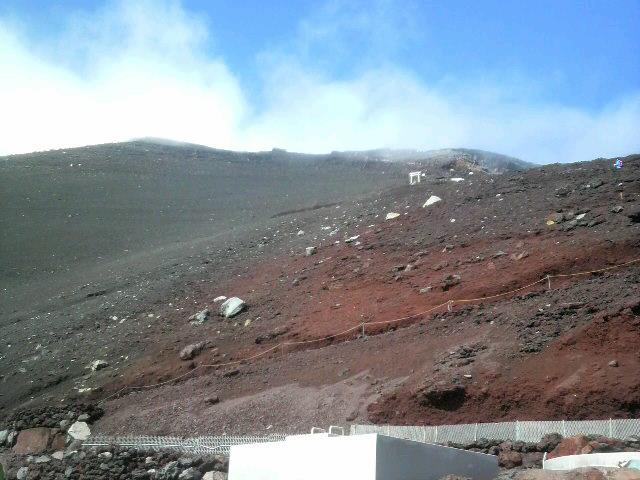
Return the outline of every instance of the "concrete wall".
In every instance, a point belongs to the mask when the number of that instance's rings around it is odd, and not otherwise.
[[[496,456],[436,445],[395,438],[379,435],[377,441],[376,472],[376,480],[437,480],[448,474],[452,474],[479,480],[491,480],[498,474],[498,460]]]
[[[608,453],[598,453],[577,455],[573,455],[558,457],[549,460],[545,460],[543,464],[543,469],[548,470],[569,470],[582,467],[618,467],[621,462],[626,462],[630,460],[640,461],[640,452],[612,452]]]
[[[229,480],[437,480],[449,473],[461,475],[480,480],[490,480],[498,473],[498,457],[451,448],[371,434],[331,437],[310,435],[297,437],[278,442],[233,446],[231,450]]]

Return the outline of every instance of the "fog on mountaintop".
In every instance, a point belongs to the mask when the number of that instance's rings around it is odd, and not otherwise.
[[[269,150],[275,146],[308,153],[385,148],[437,149],[463,146],[499,152],[536,163],[579,161],[595,157],[627,154],[640,149],[640,94],[636,93],[614,99],[597,110],[540,101],[528,94],[533,85],[505,72],[493,82],[470,75],[457,79],[424,81],[414,71],[387,61],[367,65],[342,79],[307,64],[300,53],[275,48],[259,53],[258,76],[249,84],[218,51],[209,49],[214,34],[203,20],[177,2],[148,3],[116,1],[97,11],[74,16],[57,38],[46,42],[9,17],[0,17],[0,63],[11,66],[11,75],[0,76],[0,103],[9,115],[0,115],[0,155],[112,142],[150,136],[243,151]],[[319,31],[334,31],[335,26],[321,23],[337,20],[317,18],[311,30],[302,28],[294,42],[311,49]],[[375,31],[375,17],[366,25]]]

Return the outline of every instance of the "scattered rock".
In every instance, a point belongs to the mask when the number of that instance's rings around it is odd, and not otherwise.
[[[9,431],[7,430],[2,430],[4,431],[0,431],[0,446],[3,446],[6,442],[8,438],[9,434]]]
[[[619,213],[623,211],[623,206],[618,205],[613,207],[612,206],[611,211],[613,213]]]
[[[632,207],[627,214],[627,216],[633,223],[637,223],[640,222],[640,205],[635,205],[637,206]]]
[[[228,298],[225,296],[219,296],[215,298],[214,298],[213,302],[216,303],[226,300]]]
[[[511,469],[522,465],[523,461],[523,457],[521,453],[516,451],[502,451],[499,456],[499,465],[504,468]]]
[[[210,472],[206,472],[202,478],[202,480],[227,480],[228,477],[226,473],[217,471],[208,471]]]
[[[431,288],[433,287],[430,286],[426,287],[420,288],[419,293],[423,294],[428,293],[433,289]]]
[[[313,255],[317,253],[317,247],[315,246],[310,246],[305,248],[305,255],[308,256],[309,256]]]
[[[84,413],[77,417],[77,421],[83,422],[87,422],[90,420],[90,416],[88,414]]]
[[[52,458],[53,458],[60,461],[64,459],[64,451],[60,450],[58,450],[52,454]]]
[[[206,399],[206,403],[210,405],[215,405],[219,403],[220,401],[219,396],[217,395],[211,395]]]
[[[529,254],[527,251],[523,251],[523,252],[517,254],[513,254],[509,257],[513,260],[518,261],[529,256]]]
[[[178,476],[178,480],[201,480],[202,476],[202,473],[198,470],[194,468],[189,468],[185,470]]]
[[[66,443],[66,437],[63,433],[59,433],[55,435],[54,436],[50,445],[50,449],[55,451],[56,450],[64,450]]]
[[[209,309],[205,309],[201,311],[191,316],[190,316],[188,320],[193,324],[201,324],[205,322],[209,319],[210,315],[210,311]],[[213,301],[219,301],[220,297],[216,297],[218,298]],[[225,298],[227,297],[223,297],[221,298]]]
[[[13,448],[13,452],[20,455],[37,454],[43,453],[47,450],[51,437],[51,430],[48,428],[38,427],[36,428],[27,429],[19,432],[16,444]]]
[[[345,243],[351,243],[355,241],[359,238],[359,235],[355,235],[355,236],[350,237],[346,239],[345,238]]]
[[[441,284],[440,285],[443,291],[446,291],[450,289],[450,288],[459,284],[462,278],[458,275],[447,275],[443,280]]]
[[[492,258],[498,258],[504,256],[508,255],[507,254],[506,252],[499,250],[501,251],[499,251],[492,255]]]
[[[87,368],[94,372],[105,368],[109,366],[109,363],[103,360],[100,359],[92,361]]]
[[[422,207],[425,208],[428,206],[429,206],[441,201],[442,200],[440,197],[433,195],[431,195],[426,201],[423,205]]]
[[[10,432],[7,438],[5,443],[7,447],[11,447],[16,443],[18,435],[18,433],[17,431],[14,431]]]
[[[581,454],[583,448],[587,446],[589,443],[588,439],[585,436],[581,435],[579,436],[571,437],[563,439],[547,456],[548,459],[554,458],[562,456]]]
[[[16,479],[19,480],[26,480],[28,477],[28,467],[23,467],[19,468],[16,474]]]
[[[222,303],[219,310],[220,314],[226,318],[230,318],[238,314],[245,309],[246,305],[244,301],[237,297],[231,297]]]
[[[33,461],[37,464],[49,463],[51,461],[51,457],[50,457],[46,455],[43,455],[38,457]]]
[[[88,439],[91,433],[88,425],[84,422],[78,422],[78,421],[72,424],[67,432],[73,439],[83,441]]]
[[[190,360],[194,358],[200,354],[205,348],[209,342],[205,341],[191,344],[185,347],[180,351],[179,356],[183,361]]]
[[[386,214],[385,220],[395,219],[396,218],[400,216],[400,213],[392,212],[390,212]]]
[[[618,367],[618,363],[617,360],[613,360],[609,362],[608,361],[608,366],[613,367]]]

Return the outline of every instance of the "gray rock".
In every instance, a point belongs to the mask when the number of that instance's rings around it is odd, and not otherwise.
[[[8,436],[5,443],[7,447],[12,447],[16,442],[18,436],[18,432],[16,431],[11,431]]]
[[[84,422],[76,422],[72,424],[67,433],[74,439],[83,441],[88,439],[91,433],[88,425]]]
[[[99,359],[92,361],[88,367],[88,368],[92,370],[93,371],[97,371],[105,368],[109,366],[109,363],[103,360]]]
[[[226,473],[217,471],[210,471],[205,473],[205,474],[202,478],[202,480],[227,480],[228,477]]]
[[[608,361],[608,366],[613,367],[618,367],[618,363],[617,360],[613,360],[609,362]]]
[[[210,315],[210,311],[209,309],[205,309],[201,311],[191,316],[190,316],[188,320],[192,323],[197,324],[201,324],[205,322],[209,319]]]
[[[184,469],[192,467],[194,464],[194,459],[187,457],[182,457],[178,459],[178,463],[180,467]]]
[[[180,359],[185,360],[190,360],[194,358],[200,354],[204,349],[207,345],[207,341],[203,342],[200,342],[193,344],[188,345],[181,350],[179,355]]]
[[[222,303],[219,310],[220,314],[226,318],[230,318],[236,315],[245,309],[246,305],[244,301],[237,297],[231,297]]]
[[[59,422],[60,429],[64,431],[68,427],[69,423],[69,421],[65,419],[64,419]]]
[[[8,438],[9,434],[9,431],[7,430],[2,430],[4,431],[0,431],[0,446],[3,446],[6,442]]]
[[[179,467],[178,461],[172,461],[165,465],[159,472],[160,478],[163,478],[173,480],[177,479],[180,472]]]
[[[77,421],[84,422],[88,422],[90,418],[90,416],[89,415],[85,413],[78,416]]]
[[[309,256],[313,255],[317,253],[317,247],[315,246],[309,246],[311,247],[306,247],[305,251],[305,255],[308,256]]]
[[[50,457],[46,455],[41,455],[43,456],[40,456],[35,459],[35,463],[40,464],[44,463],[48,463],[51,461],[51,457]]]
[[[16,475],[16,479],[19,480],[23,480],[27,479],[28,473],[28,467],[22,467],[17,471]]]
[[[113,455],[111,452],[107,451],[108,452],[103,452],[98,455],[99,458],[106,460],[110,460],[113,456]]]
[[[74,470],[75,469],[71,466],[68,466],[65,470],[64,474],[67,478],[71,476],[73,474]]]
[[[202,474],[197,469],[193,468],[188,468],[181,473],[178,478],[180,480],[201,480],[202,476]]]
[[[623,207],[619,205],[612,207],[611,210],[612,213],[619,213],[623,211]]]

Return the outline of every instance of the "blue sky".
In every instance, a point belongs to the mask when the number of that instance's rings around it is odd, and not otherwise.
[[[131,2],[47,1],[5,0],[0,7],[0,61],[9,67],[9,75],[0,75],[0,101],[16,111],[11,120],[0,118],[0,129],[11,134],[0,137],[0,154],[120,140],[141,136],[162,136],[226,148],[255,150],[279,147],[312,152],[383,147],[437,148],[463,146],[490,149],[538,162],[571,161],[640,152],[640,1],[541,1],[521,2],[471,1],[443,2],[376,0],[367,2],[327,1],[300,2],[173,0]],[[39,118],[19,112],[26,104]]]

